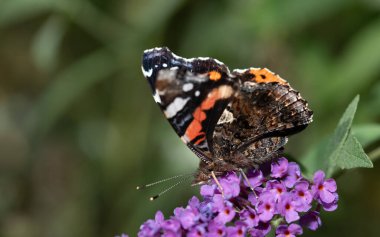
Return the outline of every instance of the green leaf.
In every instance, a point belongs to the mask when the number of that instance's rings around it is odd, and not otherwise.
[[[334,157],[333,157],[335,161],[337,166],[343,169],[349,169],[359,167],[371,168],[374,166],[373,165],[369,158],[365,153],[361,145],[356,137],[355,137],[351,134],[349,134],[345,142],[344,141],[344,146],[338,151],[337,149],[337,151]]]
[[[314,149],[309,152],[303,161],[303,163],[308,169],[307,175],[311,176],[311,173],[319,169],[326,171],[327,177],[331,177],[338,168],[343,169],[349,169],[359,167],[364,167],[369,168],[374,166],[371,161],[365,153],[357,138],[351,134],[351,126],[357,107],[359,96],[356,96],[346,109],[339,122],[332,136],[327,139],[323,139]]]
[[[342,145],[343,145],[343,143],[346,139],[349,133],[352,123],[357,107],[358,102],[359,100],[359,96],[357,95],[349,105],[346,109],[340,120],[331,140],[330,141],[328,146],[329,150],[331,153],[330,155],[338,150],[337,148]]]
[[[358,140],[353,136],[351,134],[351,129],[352,121],[354,117],[359,99],[357,95],[349,105],[341,118],[335,131],[327,146],[327,151],[326,156],[329,160],[329,166],[327,172],[328,177],[332,176],[333,173],[336,168],[346,169],[358,167],[373,167],[372,163],[364,151]]]

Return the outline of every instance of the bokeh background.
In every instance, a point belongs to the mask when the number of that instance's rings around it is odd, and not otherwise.
[[[186,57],[209,56],[225,62],[230,68],[267,67],[289,81],[308,101],[315,114],[313,124],[300,134],[292,137],[285,151],[300,161],[320,141],[332,132],[345,108],[357,93],[362,95],[353,127],[367,126],[369,133],[379,132],[380,105],[380,0],[322,0],[316,1],[294,0],[283,1],[269,0],[208,0],[32,0],[0,0],[0,237],[36,236],[113,236],[123,232],[135,236],[141,223],[161,208],[168,217],[175,207],[185,205],[190,196],[197,193],[197,188],[184,184],[153,202],[148,201],[149,197],[163,190],[167,184],[136,192],[135,186],[179,174],[192,172],[196,169],[198,160],[179,140],[155,104],[140,69],[141,56],[144,49],[167,45],[177,54]],[[338,178],[340,205],[336,212],[323,214],[323,227],[316,233],[307,231],[304,236],[379,236],[380,210],[380,166],[375,161],[375,168],[350,170]],[[378,142],[373,142],[365,148],[372,159],[379,156]]]

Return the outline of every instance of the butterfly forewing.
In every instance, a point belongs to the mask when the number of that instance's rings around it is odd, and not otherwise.
[[[170,123],[176,132],[187,145],[199,156],[207,159],[211,159],[212,153],[212,142],[210,141],[216,123],[235,91],[235,84],[229,77],[229,70],[224,64],[216,60],[209,58],[186,59],[173,54],[168,48],[156,48],[144,51],[142,70],[152,89],[155,100],[159,105]]]

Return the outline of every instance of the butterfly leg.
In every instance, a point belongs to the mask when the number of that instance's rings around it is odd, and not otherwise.
[[[211,171],[211,175],[215,182],[219,188],[223,197],[224,198],[225,198],[223,188],[217,178],[214,172],[215,171]]]
[[[239,168],[240,173],[242,174],[243,178],[247,183],[249,187],[253,193],[256,199],[258,198],[258,197],[253,187],[252,187],[248,178],[244,172],[243,169]]]

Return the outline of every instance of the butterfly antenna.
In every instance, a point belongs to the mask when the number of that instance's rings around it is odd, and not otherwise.
[[[155,200],[161,196],[165,193],[169,191],[180,184],[186,181],[188,181],[191,176],[190,175],[186,176],[184,174],[184,176],[181,180],[174,184],[169,187],[168,187],[162,191],[158,194],[149,198],[150,201],[154,201]]]
[[[155,200],[167,192],[177,186],[190,178],[191,177],[188,173],[188,175],[181,175],[184,176],[181,180],[165,189],[158,194],[149,198],[150,201],[154,201]]]
[[[165,182],[175,179],[177,179],[183,177],[189,177],[193,175],[195,173],[189,173],[187,174],[183,174],[174,176],[167,178],[151,183],[140,186],[137,186],[136,189],[139,190],[149,187]]]

